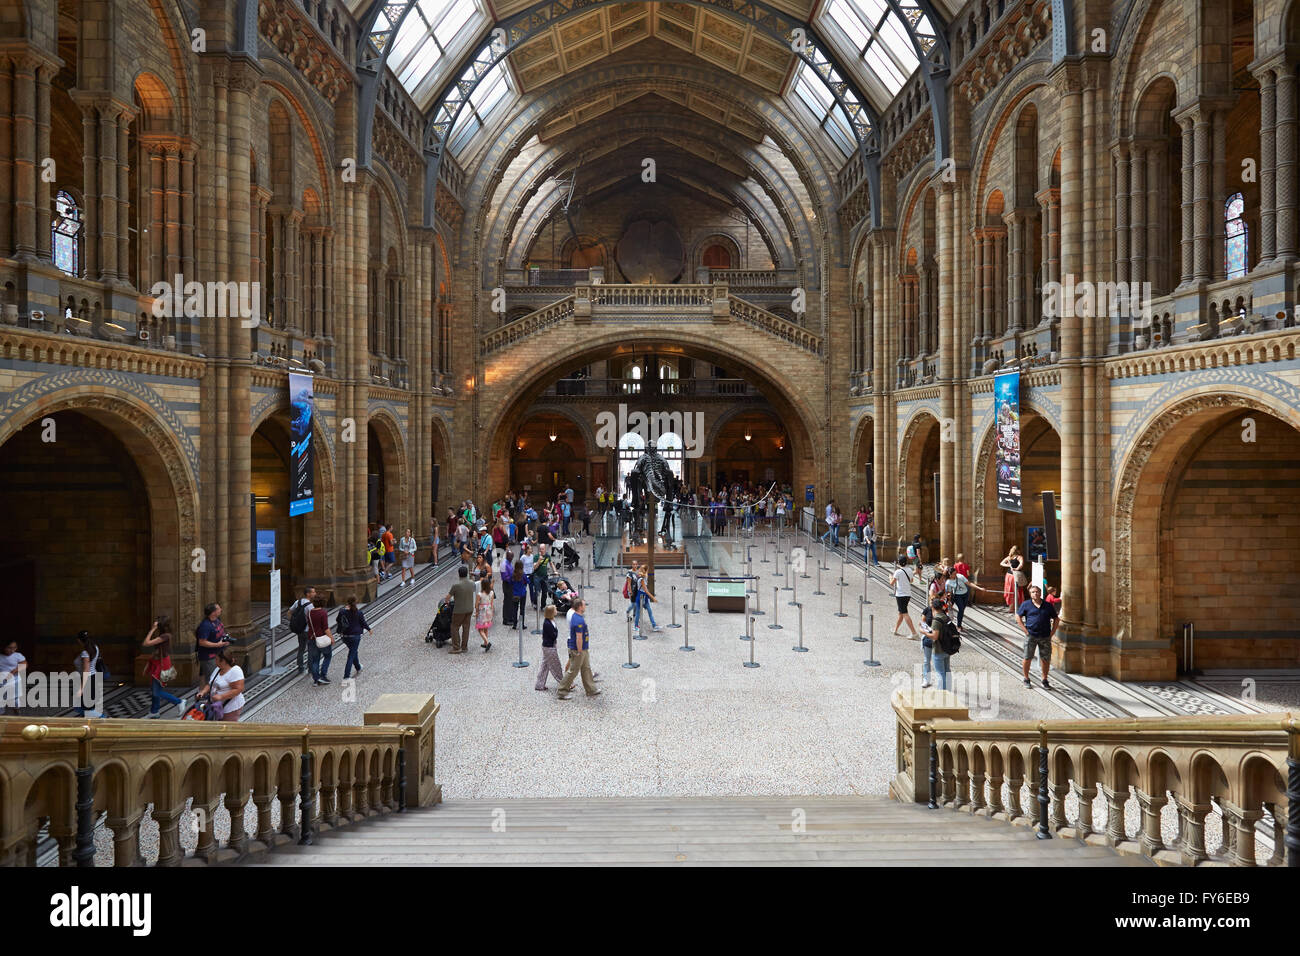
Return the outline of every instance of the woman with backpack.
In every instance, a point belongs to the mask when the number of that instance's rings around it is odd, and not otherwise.
[[[360,674],[363,668],[357,656],[363,631],[372,635],[371,629],[357,603],[356,596],[350,596],[347,601],[345,608],[341,609],[336,619],[336,628],[348,651],[343,678],[349,680],[353,667]]]
[[[151,706],[148,718],[158,719],[163,701],[177,705],[179,717],[183,718],[186,711],[185,701],[166,691],[165,684],[176,676],[170,656],[172,638],[169,616],[163,615],[155,620],[151,629],[144,640],[143,647],[151,650],[151,655],[146,664],[146,674],[150,677],[151,693]]]

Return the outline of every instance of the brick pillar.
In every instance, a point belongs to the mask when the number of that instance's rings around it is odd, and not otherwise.
[[[1130,283],[1139,283],[1150,281],[1146,260],[1146,180],[1145,145],[1135,142],[1132,147],[1129,159],[1130,167],[1130,213],[1129,217],[1130,239]],[[1187,266],[1186,274],[1190,275],[1190,246],[1185,259]]]
[[[16,159],[14,82],[12,75],[13,61],[7,53],[0,52],[0,212],[0,255],[11,255],[14,249],[14,233],[17,208],[13,191]]]
[[[129,127],[134,115],[134,110],[120,113],[117,120],[116,173],[117,182],[115,192],[117,207],[117,258],[119,280],[129,283],[132,269],[130,249],[130,194],[129,175],[131,159],[129,153]]]
[[[1194,259],[1193,280],[1197,282],[1209,282],[1213,276],[1211,261],[1211,247],[1213,232],[1211,221],[1212,157],[1212,117],[1207,109],[1198,107],[1193,116],[1193,144],[1194,168],[1193,172],[1194,204]]]
[[[1008,317],[1011,328],[1018,330],[1026,327],[1026,303],[1023,296],[1024,284],[1023,280],[1026,256],[1023,245],[1024,237],[1023,213],[1015,208],[1003,217],[1009,239],[1008,276],[1009,287],[1011,291],[1008,304]]]
[[[1069,671],[1079,671],[1083,656],[1082,633],[1085,599],[1084,573],[1087,566],[1083,546],[1084,493],[1083,443],[1094,439],[1083,431],[1083,379],[1081,361],[1083,346],[1081,319],[1071,308],[1060,318],[1061,366],[1062,526],[1062,594],[1068,595],[1060,631],[1061,645],[1054,649],[1055,663]],[[1068,63],[1057,69],[1052,77],[1060,98],[1060,118],[1062,134],[1060,204],[1062,274],[1078,276],[1082,253],[1082,148],[1081,83],[1078,68]]]

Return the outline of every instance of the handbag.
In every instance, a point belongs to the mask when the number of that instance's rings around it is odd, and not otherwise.
[[[1024,571],[1020,569],[1017,569],[1013,572],[1014,576],[1014,580],[1017,587],[1024,588],[1029,582],[1028,577]]]
[[[322,650],[331,647],[333,642],[331,638],[328,634],[315,636],[315,643],[317,648]]]

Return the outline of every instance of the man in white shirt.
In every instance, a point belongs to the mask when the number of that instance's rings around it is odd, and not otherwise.
[[[918,641],[919,637],[916,628],[910,617],[908,610],[911,594],[912,576],[907,567],[907,557],[899,557],[897,567],[893,575],[894,589],[898,610],[898,614],[893,633],[898,637],[900,625],[905,622],[912,633],[911,639]]]

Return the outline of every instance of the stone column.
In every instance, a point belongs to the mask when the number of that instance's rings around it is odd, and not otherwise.
[[[1084,573],[1090,557],[1083,550],[1083,522],[1084,518],[1083,443],[1094,438],[1083,433],[1083,378],[1081,360],[1083,349],[1081,318],[1068,309],[1060,319],[1062,531],[1061,550],[1062,593],[1076,595],[1074,603],[1065,605],[1060,631],[1060,645],[1054,649],[1055,663],[1070,671],[1080,671],[1083,658],[1082,631],[1085,601]],[[1077,66],[1068,63],[1054,70],[1052,78],[1061,98],[1062,160],[1060,194],[1060,273],[1078,276],[1082,252],[1082,211],[1081,153],[1082,149],[1081,80]]]
[[[1180,234],[1181,264],[1179,286],[1185,286],[1194,281],[1196,262],[1195,136],[1193,116],[1180,117],[1182,154],[1181,173],[1181,219]],[[1153,279],[1155,274],[1150,273]]]
[[[119,113],[117,124],[116,172],[117,180],[116,192],[117,208],[117,254],[119,279],[129,284],[132,268],[130,249],[130,194],[129,177],[130,167],[129,140],[129,127],[134,115],[134,110]],[[137,242],[142,242],[144,237],[140,236]],[[143,228],[143,217],[140,222]]]
[[[228,545],[230,553],[229,597],[224,616],[227,629],[240,637],[251,627],[251,529],[249,503],[251,492],[251,358],[253,329],[245,328],[239,317],[216,320],[227,327],[230,342],[229,385],[227,395],[229,480],[228,491]],[[229,281],[252,282],[250,145],[253,122],[252,97],[259,83],[260,71],[250,63],[232,64],[228,89],[228,205]]]
[[[956,266],[957,257],[954,207],[957,189],[951,184],[941,184],[938,197],[937,220],[939,291],[938,311],[939,329],[937,378],[940,384],[941,434],[945,422],[954,422],[956,417],[956,380],[958,365],[955,330],[956,316]],[[956,503],[960,492],[957,486],[957,442],[940,440],[941,501],[940,506],[940,554],[953,554],[957,552]]]
[[[1129,217],[1130,239],[1130,257],[1129,282],[1134,283],[1150,282],[1146,259],[1146,177],[1145,146],[1135,142],[1130,153],[1130,213]],[[1187,271],[1190,276],[1190,247],[1188,247]]]
[[[50,132],[51,124],[50,79],[56,72],[52,64],[43,61],[36,67],[35,114],[36,154],[38,166],[51,156]],[[37,171],[35,178],[36,244],[38,258],[46,262],[52,261],[51,213],[52,209],[51,184]]]
[[[1197,108],[1193,115],[1194,195],[1194,259],[1193,280],[1197,282],[1209,282],[1213,276],[1211,261],[1211,246],[1213,231],[1211,222],[1212,154],[1212,117],[1206,108]]]
[[[1271,262],[1275,255],[1276,239],[1276,89],[1275,74],[1273,68],[1265,68],[1254,73],[1260,84],[1260,144],[1259,177],[1261,196],[1261,205],[1259,247],[1260,251],[1259,268]]]
[[[139,172],[139,189],[142,203],[141,218],[143,222],[143,211],[148,210],[149,227],[147,265],[139,279],[138,287],[142,291],[148,291],[156,281],[174,282],[174,273],[164,273],[167,232],[166,148],[161,142],[146,142],[143,152],[148,158],[147,164],[143,164]]]
[[[13,236],[14,258],[20,260],[31,260],[37,258],[37,221],[36,208],[40,158],[37,154],[37,58],[20,52],[12,58],[13,68],[13,193],[14,217]]]
[[[1215,109],[1211,121],[1211,135],[1210,268],[1213,279],[1220,280],[1226,277],[1225,246],[1225,227],[1224,206],[1228,193],[1226,186],[1226,109]],[[1249,255],[1253,250],[1248,248],[1246,267],[1249,272]]]
[[[1288,259],[1295,257],[1297,250],[1297,178],[1300,174],[1297,168],[1297,81],[1294,69],[1286,68],[1279,71],[1276,92],[1276,202],[1277,206],[1276,229],[1276,257]]]
[[[0,52],[0,212],[0,255],[12,255],[14,248],[14,231],[17,212],[13,191],[16,154],[14,85],[12,74],[12,60],[7,53]]]
[[[995,257],[994,252],[995,238],[986,227],[980,230],[982,253],[981,285],[982,295],[982,325],[985,344],[991,339],[999,336],[1002,330],[995,312]]]
[[[1026,327],[1027,303],[1024,299],[1024,284],[1023,279],[1026,255],[1023,245],[1024,231],[1023,213],[1019,210],[1012,210],[1003,218],[1009,238],[1009,258],[1008,281],[1011,292],[1008,304],[1008,315],[1011,328],[1018,329]]]

